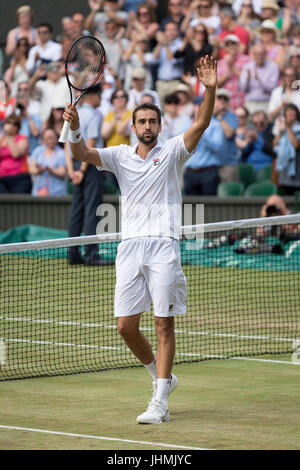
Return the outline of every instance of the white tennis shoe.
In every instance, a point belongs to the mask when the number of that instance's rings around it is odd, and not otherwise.
[[[170,420],[170,415],[163,403],[156,399],[157,383],[155,380],[152,384],[153,386],[153,393],[152,398],[146,411],[142,414],[137,417],[137,423],[144,424],[159,424]],[[170,384],[169,387],[168,396],[176,389],[178,382],[177,377],[173,374],[171,374]]]
[[[154,399],[156,400],[151,400],[147,409],[145,412],[137,417],[137,423],[142,424],[159,424],[170,420],[170,416],[166,405],[164,405],[161,401]]]

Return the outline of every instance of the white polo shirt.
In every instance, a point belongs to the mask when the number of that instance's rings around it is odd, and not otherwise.
[[[121,215],[122,239],[147,236],[164,237],[179,239],[181,223],[181,208],[182,200],[180,184],[180,173],[181,167],[191,154],[187,151],[182,134],[164,142],[158,142],[144,160],[136,153],[137,145],[133,147],[125,145],[114,146],[103,149],[97,149],[103,166],[96,167],[100,170],[106,170],[115,174],[121,190]]]

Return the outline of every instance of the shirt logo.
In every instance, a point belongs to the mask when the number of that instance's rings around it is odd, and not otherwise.
[[[172,305],[171,303],[169,306],[169,312],[173,311],[174,307],[173,303]]]
[[[153,160],[154,167],[155,166],[159,166],[160,164],[160,160],[157,158]]]

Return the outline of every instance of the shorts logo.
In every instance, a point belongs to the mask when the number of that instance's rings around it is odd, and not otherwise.
[[[157,158],[153,160],[154,167],[155,166],[159,166],[160,164],[160,160]]]
[[[173,311],[174,306],[175,305],[171,304],[169,306],[169,312]]]

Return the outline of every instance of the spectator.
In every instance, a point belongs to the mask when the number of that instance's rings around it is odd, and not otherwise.
[[[104,1],[100,0],[88,0],[88,3],[91,10],[85,21],[85,28],[90,31],[94,34],[101,40],[107,37],[106,36],[105,23],[110,19],[114,20],[118,25],[122,27],[126,27],[128,18],[128,13],[124,11],[120,10],[120,5],[118,0],[108,0]]]
[[[43,130],[47,129],[51,129],[55,131],[57,138],[59,137],[62,131],[64,123],[63,116],[63,114],[65,107],[62,106],[62,103],[57,102],[56,104],[54,101],[53,106],[49,117],[43,124]],[[64,147],[64,144],[58,143],[59,146]]]
[[[137,13],[130,11],[127,32],[127,39],[131,36],[132,31],[137,31],[138,35],[149,42],[150,46],[150,50],[152,50],[156,44],[155,36],[159,29],[159,23],[157,23],[155,13],[151,6],[146,3],[140,3],[137,9]]]
[[[298,48],[294,46],[291,46],[288,52],[288,57],[289,59],[287,65],[295,69],[297,78],[299,81],[300,77],[300,47]]]
[[[40,102],[40,94],[38,90],[37,91],[34,85],[31,89],[29,80],[19,82],[17,90],[17,95],[20,93],[24,93],[28,95],[29,104],[28,107],[28,112],[31,114],[40,116],[41,105]]]
[[[30,46],[35,45],[37,38],[37,31],[32,25],[33,16],[33,12],[30,6],[24,5],[17,9],[16,17],[17,27],[10,30],[8,33],[6,41],[5,54],[10,57],[14,52],[17,46],[18,41],[22,38],[26,38]]]
[[[219,60],[218,67],[218,86],[227,89],[230,93],[230,107],[233,111],[239,106],[244,106],[245,96],[244,92],[240,90],[239,83],[240,74],[245,64],[250,61],[249,55],[239,53],[239,48],[240,42],[237,36],[233,35],[227,35],[224,39],[224,48],[225,54],[223,58]]]
[[[174,59],[174,54],[180,47],[182,43],[178,37],[179,33],[177,24],[173,22],[168,22],[165,26],[164,32],[158,32],[156,36],[158,43],[153,52],[153,58],[152,60],[153,64],[158,63],[158,68],[156,86],[156,90],[158,93],[162,104],[164,103],[164,99],[175,87],[181,83],[181,76],[183,72],[183,59]]]
[[[29,112],[29,97],[28,93],[24,92],[19,92],[17,96],[15,113],[20,117],[21,123],[20,134],[25,136],[28,140],[29,144],[29,157],[33,151],[40,143],[40,139],[42,128],[42,123],[39,115]]]
[[[244,0],[234,0],[232,4],[232,8],[238,17],[241,14],[242,6],[244,2]],[[258,16],[260,16],[261,10],[262,0],[252,0],[252,4],[253,10]]]
[[[259,29],[259,35],[261,44],[265,46],[267,53],[267,58],[274,61],[278,66],[281,71],[286,61],[286,53],[285,49],[278,41],[278,30],[275,24],[272,20],[266,20],[262,22],[262,23]]]
[[[261,9],[261,17],[262,21],[269,20],[273,21],[279,32],[282,28],[282,18],[278,16],[280,8],[276,0],[263,0],[262,6]]]
[[[30,49],[28,59],[26,65],[27,72],[31,75],[33,75],[40,65],[51,62],[59,61],[62,56],[62,46],[51,39],[52,35],[52,26],[47,23],[41,23],[37,28],[37,33],[38,37],[37,44]]]
[[[239,14],[238,15],[237,20],[237,24],[248,30],[250,37],[251,44],[254,40],[255,35],[254,33],[255,29],[259,27],[261,23],[260,19],[258,15],[255,11],[253,7],[252,0],[243,0],[241,4],[241,9]]]
[[[123,89],[117,88],[112,95],[111,101],[113,106],[113,110],[107,114],[104,118],[101,130],[101,134],[106,143],[106,147],[124,144],[130,145],[130,125],[132,112],[128,109],[127,105],[128,101],[128,95]]]
[[[250,129],[248,120],[249,118],[249,113],[246,107],[242,106],[240,106],[236,108],[235,113],[238,119],[238,129],[237,127],[236,133],[235,142],[238,149],[239,157],[239,161],[243,161],[243,152],[245,148],[248,144],[247,138],[248,134],[248,132]]]
[[[33,152],[29,160],[29,171],[33,178],[32,196],[63,196],[67,194],[66,183],[66,166],[65,153],[63,149],[57,145],[57,134],[53,129],[45,128],[42,134],[42,145],[38,146]]]
[[[21,119],[13,113],[5,118],[3,128],[3,133],[0,137],[0,194],[13,194],[11,193],[21,194],[30,193],[32,184],[31,182],[31,178],[28,172],[27,155],[28,157],[29,144],[27,138],[19,133],[21,125]]]
[[[300,190],[300,113],[298,108],[293,103],[288,103],[285,108],[283,117],[280,121],[279,133],[274,138],[273,144],[276,154],[276,169],[278,172],[278,181],[279,187],[283,190],[286,195],[293,195],[295,192]]]
[[[299,92],[293,85],[297,78],[297,74],[296,70],[291,67],[285,67],[282,78],[282,84],[274,89],[271,94],[268,108],[268,112],[270,120],[275,123],[273,129],[274,135],[277,135],[279,127],[278,117],[283,114],[283,110],[288,102],[294,103],[300,110],[300,97]]]
[[[136,68],[132,70],[132,76],[131,87],[128,93],[128,99],[127,108],[132,110],[141,103],[141,98],[143,94],[150,92],[154,98],[154,104],[160,107],[160,102],[159,97],[156,91],[145,88],[146,80],[146,73],[145,69],[141,68]]]
[[[69,219],[69,237],[80,236],[83,230],[86,235],[95,235],[98,221],[97,210],[103,199],[103,176],[94,165],[90,165],[73,159],[69,149],[69,145],[66,145],[66,155],[68,174],[73,184],[73,193],[72,204]],[[96,85],[89,89],[83,99],[82,104],[78,109],[81,126],[81,131],[87,146],[92,147],[102,147],[100,132],[101,124],[101,118],[99,114],[96,110],[99,106],[101,89],[99,85]],[[78,247],[73,247],[69,248],[68,259],[70,265],[79,265],[84,263],[89,266],[93,266],[107,264],[99,255],[97,245],[86,245],[85,250],[84,259],[82,258]]]
[[[164,113],[162,121],[162,136],[159,138],[162,140],[166,140],[172,137],[178,136],[186,131],[191,125],[192,121],[191,117],[187,114],[179,114],[179,110],[180,100],[176,94],[172,94],[165,97],[164,108],[165,112]]]
[[[279,69],[276,63],[267,59],[267,52],[265,47],[261,44],[257,43],[252,48],[253,59],[244,65],[240,77],[240,88],[245,94],[245,104],[251,114],[258,110],[263,110],[267,112],[271,93],[274,88],[278,86],[279,78]]]
[[[218,34],[220,29],[220,17],[212,13],[212,8],[213,4],[212,0],[195,0],[191,2],[189,10],[187,15],[182,23],[181,29],[184,33],[188,26],[196,27],[200,24],[204,24],[206,27],[209,34]]]
[[[4,79],[10,86],[11,92],[11,96],[16,96],[17,92],[18,84],[29,79],[28,73],[26,69],[26,63],[28,58],[29,50],[30,46],[27,38],[20,38],[17,42],[15,50],[14,50],[12,59],[10,62],[10,67],[6,71]]]
[[[109,19],[105,24],[106,38],[103,39],[102,42],[106,52],[106,58],[107,64],[110,69],[110,73],[114,76],[115,80],[118,80],[119,82],[124,79],[125,73],[125,63],[123,59],[124,51],[128,48],[129,44],[128,40],[124,38],[125,29],[119,26],[119,25],[115,20]]]
[[[128,91],[131,85],[132,73],[134,69],[139,68],[144,68],[146,76],[145,81],[145,87],[153,89],[153,78],[152,74],[151,67],[148,66],[147,62],[151,56],[149,49],[149,41],[143,38],[137,33],[133,30],[131,41],[126,51],[125,50],[123,58],[126,63],[126,67],[124,87]]]
[[[82,12],[75,12],[72,16],[73,25],[75,38],[78,38],[84,36],[88,36],[90,35],[90,31],[86,30],[84,26],[85,22],[85,18]]]
[[[220,162],[219,155],[224,145],[224,132],[218,120],[213,117],[208,128],[204,132],[193,154],[184,165],[184,190],[185,194],[194,196],[201,195],[216,195],[219,182],[220,181],[218,169]]]
[[[178,112],[179,115],[187,115],[191,117],[193,117],[194,113],[194,105],[192,101],[193,95],[191,87],[183,83],[177,86],[174,91],[176,95],[179,99]]]
[[[161,22],[160,24],[160,28],[163,32],[164,30],[165,25],[168,21],[172,21],[175,22],[178,26],[179,31],[181,30],[181,26],[185,16],[183,13],[183,4],[182,0],[168,0],[168,4],[167,15]]]
[[[300,48],[300,23],[296,23],[291,25],[290,30],[287,34],[289,41],[290,39],[289,44],[297,48]]]
[[[103,73],[101,76],[99,81],[101,86],[101,100],[100,105],[97,109],[97,112],[99,112],[101,116],[105,116],[112,108],[111,99],[112,95],[116,88],[116,82],[113,76],[109,72],[109,71],[106,65]]]
[[[249,47],[250,41],[250,36],[248,30],[241,26],[236,22],[236,17],[234,12],[230,7],[226,7],[221,9],[220,13],[221,27],[221,31],[219,35],[219,43],[223,43],[226,36],[230,34],[236,35],[240,40],[239,51],[242,54],[248,54]],[[223,58],[225,54],[225,50],[221,49],[219,51],[219,58]]]
[[[174,55],[175,59],[183,58],[183,66],[185,75],[195,75],[195,63],[198,63],[200,58],[206,55],[211,55],[213,51],[213,47],[209,42],[207,29],[205,25],[200,22],[197,26],[193,27],[191,26],[187,28],[186,33],[181,45]]]
[[[246,162],[251,164],[257,171],[264,167],[272,164],[272,160],[276,157],[275,156],[272,146],[272,124],[268,120],[267,114],[263,111],[256,111],[251,117],[254,128],[248,131],[246,137],[247,145],[244,149],[243,154],[243,158]]]
[[[215,125],[220,127],[222,138],[219,142],[220,145],[218,151],[219,176],[221,182],[232,181],[237,181],[239,177],[238,174],[239,152],[235,142],[236,131],[238,127],[238,120],[236,115],[230,109],[230,93],[225,88],[219,88],[216,93],[216,98],[213,119],[217,121]]]
[[[42,122],[48,119],[52,109],[53,101],[56,96],[61,96],[63,101],[66,103],[70,101],[70,95],[67,83],[66,82],[63,63],[59,62],[52,62],[37,69],[30,81],[30,88],[36,87],[41,96],[41,108],[40,115]],[[43,77],[46,77],[46,80],[42,80]]]

